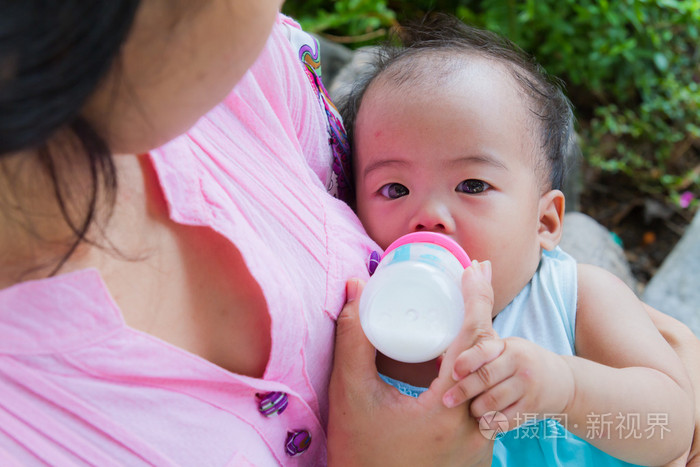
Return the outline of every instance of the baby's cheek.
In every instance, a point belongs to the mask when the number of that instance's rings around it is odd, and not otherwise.
[[[372,206],[366,206],[363,210],[358,210],[358,214],[363,225],[369,236],[383,249],[384,249],[394,240],[399,237],[394,237],[395,231],[394,225],[391,222],[391,218],[378,210],[372,211]]]

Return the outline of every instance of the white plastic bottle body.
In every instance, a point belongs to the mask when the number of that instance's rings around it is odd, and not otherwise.
[[[450,252],[437,245],[426,243],[411,243],[399,247],[387,254],[364,289],[360,302],[360,320],[365,333],[372,344],[382,353],[393,359],[409,363],[416,363],[431,360],[442,354],[459,332],[464,316],[464,306],[460,286],[461,273],[465,269]]]

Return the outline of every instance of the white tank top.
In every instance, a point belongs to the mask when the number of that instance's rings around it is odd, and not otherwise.
[[[531,341],[557,354],[564,355],[574,355],[576,309],[577,299],[577,267],[574,259],[558,247],[551,251],[544,251],[538,268],[532,279],[504,310],[500,312],[494,320],[493,325],[500,337],[521,337]]]

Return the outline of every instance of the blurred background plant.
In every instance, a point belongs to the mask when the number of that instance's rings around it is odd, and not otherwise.
[[[320,0],[300,1],[285,2],[283,11],[297,20],[305,31],[322,35],[335,42],[347,44],[355,48],[359,46],[374,43],[384,38],[390,28],[396,25],[396,12],[388,6],[386,0],[342,0],[338,1]]]
[[[298,20],[305,29],[352,48],[381,42],[391,28],[434,11],[454,14],[468,23],[498,32],[508,37],[534,56],[551,73],[563,79],[576,110],[585,165],[581,208],[619,235],[625,243],[647,244],[656,242],[659,233],[650,226],[656,219],[662,221],[678,237],[700,205],[700,33],[700,0],[336,0],[286,0],[284,11]],[[625,231],[624,221],[636,216],[643,217],[650,230],[631,237]],[[616,198],[620,202],[610,203],[608,198]]]

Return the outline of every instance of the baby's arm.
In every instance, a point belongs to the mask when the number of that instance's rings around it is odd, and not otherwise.
[[[694,390],[695,404],[695,427],[692,445],[687,454],[683,456],[679,465],[684,465],[700,467],[700,341],[693,332],[683,323],[670,316],[644,304],[647,312],[664,339],[669,343],[681,360],[688,374]]]
[[[683,453],[692,437],[694,403],[691,385],[680,360],[652,323],[641,301],[618,278],[606,271],[590,265],[579,265],[578,272],[579,280],[576,343],[577,355],[583,358],[567,358],[574,376],[575,394],[566,409],[571,417],[586,421],[607,413],[624,418],[621,429],[617,431],[612,427],[610,432],[589,441],[614,455],[636,462],[654,464],[667,462]],[[638,420],[640,427],[630,436],[633,426]],[[585,430],[576,434],[585,436]]]
[[[522,415],[538,414],[542,417],[555,414],[565,414],[567,429],[616,457],[632,462],[648,464],[659,464],[670,461],[684,452],[692,435],[693,419],[693,402],[690,383],[678,358],[653,325],[637,297],[617,278],[603,270],[592,266],[580,265],[576,335],[577,357],[559,356],[523,339],[511,338],[486,341],[464,352],[454,366],[454,378],[461,381],[445,399],[452,397],[452,405],[474,397],[470,407],[473,415],[479,417],[492,410],[504,413],[512,424],[523,421]]]

